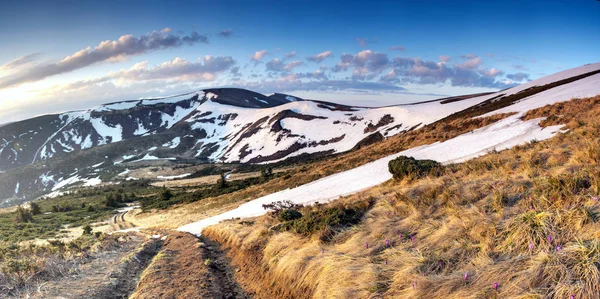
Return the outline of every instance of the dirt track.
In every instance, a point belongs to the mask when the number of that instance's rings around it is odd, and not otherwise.
[[[237,283],[234,278],[235,269],[230,266],[229,261],[221,250],[218,243],[204,238],[199,239],[190,234],[171,231],[165,242],[164,247],[144,273],[136,292],[131,298],[213,298],[217,299],[250,298]]]

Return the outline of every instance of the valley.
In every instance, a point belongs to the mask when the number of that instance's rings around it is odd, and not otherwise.
[[[13,297],[66,295],[73,297],[110,298],[115,295],[133,298],[201,297],[212,298],[329,298],[463,297],[558,296],[574,293],[587,298],[598,286],[582,273],[578,265],[594,259],[598,187],[597,173],[599,134],[597,120],[600,87],[600,64],[590,64],[494,93],[381,108],[350,107],[278,94],[271,98],[247,91],[231,89],[210,90],[171,98],[108,104],[76,116],[58,117],[57,134],[51,133],[31,157],[35,161],[3,169],[4,206],[24,205],[0,211],[1,259],[5,265],[14,260],[28,267],[3,270],[3,291]],[[137,135],[94,133],[75,133],[100,120],[111,130],[129,125],[110,115],[166,115],[181,108],[188,114],[171,114],[177,121],[149,121],[146,126],[157,125],[156,129]],[[401,156],[440,162],[438,172],[394,179],[387,165]],[[89,147],[76,142],[97,136]],[[564,269],[550,278],[556,266]],[[90,286],[88,292],[77,287],[83,284]],[[60,265],[76,270],[55,270]],[[23,142],[13,138],[7,145]]]

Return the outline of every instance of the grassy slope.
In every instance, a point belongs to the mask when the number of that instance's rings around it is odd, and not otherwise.
[[[428,144],[449,139],[477,128],[485,126],[504,118],[508,114],[503,114],[490,117],[465,120],[460,119],[428,125],[420,129],[393,136],[383,141],[349,152],[322,160],[313,161],[305,164],[299,163],[292,168],[296,171],[291,171],[286,175],[272,180],[266,183],[252,186],[243,190],[203,200],[164,211],[136,215],[130,220],[142,226],[153,226],[174,228],[218,214],[236,207],[241,203],[282,190],[299,186],[342,171],[348,170],[409,148],[421,145]]]
[[[600,192],[600,122],[596,117],[600,111],[600,96],[547,106],[530,112],[525,118],[554,115],[543,124],[567,124],[570,131],[546,141],[532,143],[448,167],[443,177],[416,180],[392,181],[340,200],[327,206],[375,200],[373,207],[367,212],[360,224],[338,232],[331,241],[320,241],[320,231],[309,237],[292,232],[280,232],[269,228],[280,222],[267,216],[248,221],[229,221],[206,229],[203,233],[227,246],[233,260],[241,269],[239,280],[247,288],[266,298],[275,295],[280,298],[367,298],[372,297],[447,298],[567,298],[572,294],[577,298],[595,298],[600,291],[600,241],[599,204],[595,198]],[[407,235],[415,236],[413,242]]]

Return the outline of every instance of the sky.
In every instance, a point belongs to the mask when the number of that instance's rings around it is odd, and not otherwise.
[[[573,67],[600,61],[600,0],[553,1],[226,1],[110,1],[22,1],[0,0],[0,124],[21,120],[43,114],[90,108],[104,103],[165,96],[214,87],[240,87],[267,94],[281,92],[303,97],[352,105],[375,106],[400,104],[457,95],[500,90]]]

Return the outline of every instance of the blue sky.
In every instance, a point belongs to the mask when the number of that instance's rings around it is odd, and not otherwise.
[[[600,1],[577,0],[573,1],[212,1],[59,1],[1,1],[0,6],[0,96],[0,124],[41,114],[87,108],[101,103],[170,94],[217,86],[243,87],[265,93],[285,92],[309,98],[371,106],[397,104],[445,96],[497,90],[563,70],[600,60]]]

